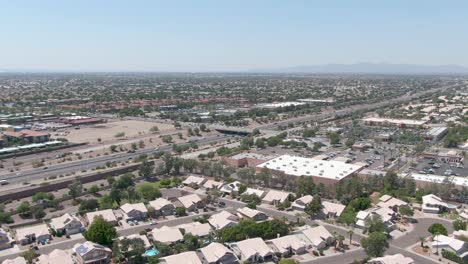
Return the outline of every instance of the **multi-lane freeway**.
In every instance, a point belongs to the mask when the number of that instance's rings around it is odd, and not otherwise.
[[[157,148],[152,148],[137,150],[133,153],[121,152],[93,158],[52,165],[45,167],[0,175],[0,180],[6,180],[10,183],[15,183],[40,179],[54,175],[63,175],[74,172],[78,172],[83,170],[87,170],[99,166],[104,166],[108,162],[119,162],[131,160],[143,154],[149,155],[161,151],[172,151],[172,144],[166,144],[168,145],[163,145]],[[200,146],[206,145],[226,140],[232,136],[218,134],[218,135],[207,136],[199,139],[195,142]]]
[[[263,125],[256,127],[260,129],[265,129],[272,130],[280,126],[285,126],[291,123],[297,123],[313,121],[319,121],[327,118],[331,118],[337,116],[342,116],[361,111],[369,111],[386,107],[392,104],[396,103],[400,103],[410,101],[425,95],[432,94],[439,91],[454,87],[455,86],[448,86],[436,88],[419,92],[412,94],[406,94],[402,96],[384,101],[371,104],[359,105],[355,105],[348,107],[332,112],[328,112],[319,114],[302,116],[279,121],[275,123]]]

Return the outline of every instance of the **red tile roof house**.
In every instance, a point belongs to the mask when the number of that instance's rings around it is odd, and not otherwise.
[[[30,143],[39,143],[49,141],[50,134],[48,133],[37,131],[25,129],[23,129],[23,130],[15,132],[16,131],[7,131],[3,132],[3,134],[7,140],[15,139],[20,140],[25,144]]]
[[[87,118],[74,119],[66,118],[60,118],[56,120],[57,122],[62,123],[74,125],[74,126],[79,125],[86,125],[91,124],[102,123],[103,121],[102,119],[94,118],[91,117]]]

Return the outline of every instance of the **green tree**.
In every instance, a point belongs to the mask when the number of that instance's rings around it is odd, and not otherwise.
[[[414,215],[414,211],[413,210],[410,206],[406,205],[401,205],[403,206],[400,206],[398,210],[401,215],[406,217],[410,217]]]
[[[165,152],[163,156],[163,159],[165,167],[165,173],[168,173],[172,170],[173,166],[173,159],[172,155],[168,152]]]
[[[54,199],[54,195],[51,193],[37,192],[39,193],[35,193],[32,197],[32,201],[36,203],[36,202],[44,200],[52,200]]]
[[[418,153],[422,153],[426,148],[426,144],[422,142],[420,142],[416,144],[414,148],[415,152]]]
[[[383,223],[382,218],[378,215],[373,215],[367,219],[365,224],[368,228],[369,233],[378,232],[384,233],[387,229],[387,227],[385,223]]]
[[[254,139],[251,137],[245,137],[241,139],[240,144],[240,148],[244,150],[248,150],[249,149],[254,145]]]
[[[349,146],[349,148],[353,146],[355,143],[354,139],[350,138],[348,139],[347,139],[346,143],[345,143],[348,148]]]
[[[17,209],[17,213],[21,215],[21,216],[25,216],[30,215],[31,208],[29,202],[25,201],[19,205]]]
[[[360,197],[352,200],[348,205],[352,207],[356,212],[358,211],[365,210],[371,207],[371,201],[369,198],[365,197]]]
[[[434,223],[428,228],[428,232],[432,234],[433,236],[440,235],[447,235],[448,233],[447,229],[440,223]]]
[[[104,194],[103,196],[99,198],[99,202],[98,202],[100,210],[108,209],[112,209],[114,204],[114,201],[111,195],[109,194]]]
[[[189,171],[187,172],[193,173],[195,169],[196,169],[198,165],[198,161],[194,159],[187,159],[183,160],[183,166],[184,170]]]
[[[368,237],[366,237],[362,238],[361,242],[361,246],[362,246],[369,257],[381,257],[389,247],[389,244],[387,240],[387,236],[385,234],[378,232],[372,232],[374,233],[370,233]]]
[[[259,223],[249,219],[241,220],[238,225],[234,226],[235,227],[226,228],[219,232],[219,236],[223,242],[227,242],[238,241],[248,238],[256,237],[260,237],[263,239],[271,239],[277,237],[278,233],[281,237],[289,233],[289,229],[288,225],[284,221],[276,219]]]
[[[93,194],[95,194],[99,192],[99,187],[96,185],[94,185],[90,187],[89,192]]]
[[[123,175],[117,180],[113,183],[113,187],[114,187],[120,190],[123,190],[131,186],[134,186],[135,184],[133,178],[133,174],[129,173],[127,173]]]
[[[335,132],[331,132],[330,134],[329,132],[329,136],[330,144],[335,145],[340,143],[340,138],[339,134]]]
[[[255,142],[255,146],[260,149],[264,149],[266,147],[265,140],[262,138],[257,138]]]
[[[42,206],[37,206],[31,207],[31,212],[34,217],[34,218],[38,219],[42,219],[46,214],[44,211],[44,206],[40,205]]]
[[[79,210],[78,210],[80,214],[83,214],[88,212],[93,211],[98,208],[99,208],[99,204],[97,200],[95,199],[91,199],[87,200],[82,200],[80,203]]]
[[[126,256],[127,262],[136,264],[145,263],[142,255],[146,252],[144,241],[139,238],[123,238],[114,242],[113,254],[117,255],[116,258],[122,260],[122,256]]]
[[[257,179],[258,179],[263,182],[264,185],[266,186],[270,186],[270,183],[272,179],[272,175],[271,171],[267,168],[262,168],[260,172],[259,174],[258,172]]]
[[[9,224],[7,223],[12,223],[13,221],[12,217],[7,213],[3,211],[0,211],[0,223],[4,223]]]
[[[251,181],[254,177],[255,172],[254,168],[242,168],[237,171],[237,175],[240,179],[248,182],[249,184]]]
[[[311,177],[306,177],[302,176],[298,178],[296,184],[296,196],[299,197],[306,195],[314,195],[315,185]]]
[[[187,249],[191,251],[195,250],[199,248],[200,248],[200,240],[199,242],[198,237],[195,236],[190,233],[186,233],[184,236],[184,243]]]
[[[80,181],[79,180],[75,180],[72,184],[70,184],[68,188],[69,188],[69,194],[74,200],[81,195],[82,191],[82,185]]]
[[[155,247],[159,250],[161,258],[162,257],[174,254],[173,253],[173,249],[167,244],[159,242],[155,242]]]
[[[348,205],[339,217],[339,222],[343,223],[349,226],[349,225],[353,225],[356,221],[356,211],[351,207],[349,206]]]
[[[322,204],[321,199],[319,195],[314,195],[313,198],[312,202],[306,205],[305,210],[306,213],[312,217],[319,213],[322,207]]]
[[[254,128],[256,129],[253,129],[252,134],[252,136],[256,136],[260,134],[260,130],[258,128]]]
[[[37,255],[36,251],[34,249],[30,249],[28,250],[23,252],[19,255],[22,257],[30,264],[34,263],[34,261]]]
[[[188,215],[187,214],[185,208],[181,207],[177,207],[175,211],[175,215],[179,217],[184,216]]]
[[[316,133],[315,134],[315,130],[314,130],[307,129],[303,131],[302,136],[302,137],[306,138],[315,137]]]
[[[183,159],[179,157],[175,157],[177,158],[174,158],[173,164],[174,172],[175,175],[180,175],[181,173],[180,171],[183,166]]]
[[[457,231],[460,230],[466,230],[467,226],[467,222],[460,219],[455,219],[457,220],[453,221],[452,226],[453,224],[453,229]]]
[[[87,240],[103,245],[107,246],[112,245],[113,239],[117,237],[117,233],[115,228],[112,223],[106,222],[102,216],[96,216],[86,232],[84,232],[84,236]]]
[[[154,166],[148,161],[145,158],[141,164],[139,168],[139,175],[143,177],[147,180],[150,179],[153,174],[154,170]]]
[[[208,129],[207,128],[205,124],[201,124],[199,128],[201,128],[199,129],[204,132]]]
[[[343,242],[345,239],[346,238],[342,235],[337,235],[336,238],[335,238],[338,243],[337,243],[339,248],[343,248]]]
[[[153,200],[162,196],[162,195],[158,187],[153,183],[144,183],[142,184],[141,184],[136,187],[136,191],[140,197],[142,197],[145,201],[149,201]]]
[[[390,194],[391,194],[396,190],[399,188],[398,183],[398,176],[395,171],[387,171],[383,179],[384,185],[384,192]]]
[[[112,153],[117,152],[117,146],[115,145],[111,145],[110,148],[110,150]]]

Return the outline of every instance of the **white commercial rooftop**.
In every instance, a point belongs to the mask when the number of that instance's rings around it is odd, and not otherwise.
[[[274,158],[274,156],[267,155],[256,153],[252,153],[244,152],[231,156],[230,158],[234,159],[238,159],[249,158],[263,160],[268,160]]]
[[[426,174],[412,173],[410,177],[417,181],[420,181],[434,183],[444,183],[444,180],[455,185],[464,187],[468,187],[468,178],[466,177],[449,176],[433,175]]]
[[[442,133],[444,133],[449,129],[446,127],[434,127],[430,129],[427,133],[427,135],[433,136],[437,136]]]
[[[417,125],[422,125],[426,123],[427,121],[422,120],[402,119],[381,118],[375,117],[370,117],[368,118],[364,118],[363,121],[368,122],[373,122],[382,123],[386,122],[390,124],[394,124]]]
[[[11,147],[5,148],[0,149],[0,154],[3,153],[7,153],[20,150],[29,149],[35,148],[44,147],[51,145],[63,144],[63,142],[61,141],[48,141],[50,142],[38,143],[37,143],[25,145],[15,147]]]
[[[335,102],[335,100],[331,98],[317,99],[310,98],[306,98],[304,99],[299,99],[296,101],[310,103],[316,102],[323,103],[331,103]]]
[[[362,169],[362,166],[336,161],[329,161],[286,155],[281,156],[258,165],[257,167],[281,171],[289,175],[298,176],[312,176],[340,180]]]
[[[307,103],[301,102],[276,102],[274,103],[270,103],[258,104],[253,107],[258,108],[275,108],[293,106],[297,106],[304,105]]]

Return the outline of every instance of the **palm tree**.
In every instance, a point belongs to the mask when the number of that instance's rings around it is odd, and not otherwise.
[[[333,231],[333,234],[332,234],[335,241],[335,245],[334,243],[335,251],[337,248],[337,244],[338,246],[337,240],[338,242],[338,236],[336,231]]]
[[[425,247],[424,246],[424,244],[426,240],[426,238],[422,236],[420,236],[419,239],[421,248]]]
[[[349,236],[349,242],[350,240],[349,244],[351,245],[352,241],[352,237],[354,233],[354,231],[350,229],[348,232]]]
[[[343,242],[345,239],[346,238],[342,235],[338,235],[336,239],[337,239],[340,249],[341,248],[343,247]]]

